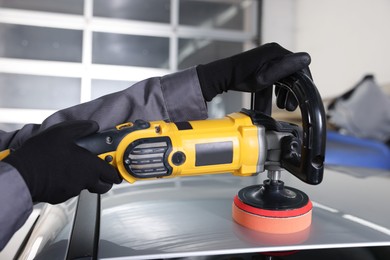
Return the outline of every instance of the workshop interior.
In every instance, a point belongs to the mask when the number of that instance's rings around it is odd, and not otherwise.
[[[84,191],[77,197],[57,205],[38,203],[27,221],[0,253],[0,259],[328,259],[390,259],[390,74],[387,62],[390,58],[390,37],[388,33],[390,2],[384,0],[364,1],[342,0],[100,0],[0,0],[0,130],[14,131],[29,123],[40,124],[45,118],[59,110],[96,99],[102,96],[128,88],[133,84],[148,78],[165,75],[242,52],[270,42],[276,42],[294,52],[308,52],[311,57],[310,72],[300,71],[276,82],[266,91],[256,93],[226,92],[207,103],[209,119],[180,122],[138,120],[121,124],[78,141],[77,144],[116,167],[124,181],[105,194],[99,195]],[[299,105],[294,112],[277,107],[275,93],[278,88],[292,92]],[[148,160],[152,154],[160,154],[154,161]],[[0,151],[0,160],[10,152]]]

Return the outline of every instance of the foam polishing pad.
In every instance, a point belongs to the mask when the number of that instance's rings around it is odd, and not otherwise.
[[[306,229],[311,226],[312,212],[312,204],[307,195],[301,191],[290,187],[284,187],[283,182],[266,180],[263,185],[255,185],[244,188],[235,196],[232,208],[232,218],[238,223],[243,226],[256,231],[275,234],[285,234],[298,232]]]

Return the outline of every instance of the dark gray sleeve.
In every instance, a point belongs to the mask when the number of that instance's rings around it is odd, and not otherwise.
[[[25,222],[32,211],[32,205],[33,207],[31,196],[27,187],[19,173],[11,166],[0,161],[0,204],[1,208],[0,213],[0,251],[2,250],[13,235]]]
[[[152,78],[139,82],[128,88],[122,91],[113,93],[94,100],[65,109],[59,111],[50,116],[40,125],[27,125],[17,132],[11,133],[0,133],[0,151],[10,147],[17,147],[33,134],[42,130],[54,124],[67,120],[87,119],[97,121],[101,130],[107,129],[128,121],[134,121],[137,119],[142,119],[147,121],[160,120],[178,121],[195,120],[203,119],[207,118],[207,109],[205,101],[204,101],[195,67],[161,77]]]
[[[161,77],[151,78],[140,82],[122,91],[110,94],[86,103],[81,104],[64,110],[59,111],[48,118],[43,122],[42,127],[46,128],[50,125],[66,120],[75,119],[90,119],[98,122],[101,130],[113,127],[124,122],[142,119],[147,121],[160,120],[181,121],[188,120],[205,119],[207,115],[206,105],[201,92],[199,83],[195,68],[190,69]]]

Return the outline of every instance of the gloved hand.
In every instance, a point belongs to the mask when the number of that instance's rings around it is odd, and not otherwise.
[[[93,121],[66,121],[49,128],[25,141],[22,146],[9,154],[3,161],[10,164],[17,169],[24,179],[29,189],[34,202],[48,202],[54,204],[63,202],[70,198],[78,195],[83,189],[87,189],[91,192],[98,193],[105,193],[112,187],[113,183],[119,183],[122,181],[115,168],[93,154],[75,144],[74,141],[79,138],[92,134],[98,131],[99,127],[97,123]]]
[[[300,70],[304,70],[310,77],[310,73],[308,66],[311,61],[309,54],[305,53],[293,53],[285,49],[276,43],[269,43],[234,56],[219,60],[203,65],[197,65],[197,71],[203,95],[206,101],[211,101],[216,95],[229,90],[233,90],[247,92],[255,92],[271,86],[277,81],[290,75]],[[276,89],[278,107],[289,110],[294,110],[297,106],[297,101],[293,95],[289,95],[290,91],[280,88]]]

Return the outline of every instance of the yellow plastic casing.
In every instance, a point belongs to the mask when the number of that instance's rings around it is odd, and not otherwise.
[[[10,151],[9,149],[1,151],[0,152],[0,162],[2,160],[9,155]]]
[[[117,168],[122,177],[128,182],[133,183],[138,180],[155,179],[155,177],[151,178],[141,178],[137,177],[126,169],[124,160],[126,159],[125,154],[126,149],[133,143],[141,139],[153,141],[156,138],[162,137],[169,138],[170,143],[164,163],[170,167],[171,173],[167,176],[161,176],[158,178],[166,178],[182,176],[189,176],[211,174],[231,173],[237,176],[251,176],[263,170],[265,154],[266,150],[263,144],[262,138],[264,138],[264,127],[253,125],[251,118],[243,113],[232,113],[220,119],[214,119],[185,122],[189,128],[184,129],[180,129],[177,123],[170,123],[163,121],[157,121],[149,122],[150,127],[135,130],[128,133],[120,142],[115,150],[97,155],[102,159],[107,161],[112,165]],[[184,154],[185,160],[179,164],[173,162],[173,155],[178,152]],[[134,127],[133,123],[126,123],[121,125],[116,126],[116,130],[121,131],[122,129]],[[8,150],[0,151],[0,160],[4,159],[11,152]],[[222,146],[223,160],[220,159],[221,149]]]
[[[110,154],[114,159],[112,163],[117,168],[124,179],[131,183],[141,179],[149,179],[147,178],[137,178],[127,171],[124,165],[125,151],[130,144],[140,139],[145,139],[152,140],[159,137],[168,137],[171,142],[171,146],[168,152],[166,163],[172,167],[172,171],[170,175],[162,178],[170,177],[202,175],[208,174],[231,173],[238,176],[250,176],[259,172],[259,167],[264,162],[259,162],[260,154],[261,150],[265,151],[265,148],[260,146],[259,138],[264,138],[259,134],[260,128],[253,124],[250,117],[242,113],[232,113],[221,119],[212,119],[186,122],[191,126],[190,129],[180,129],[176,123],[169,123],[162,121],[149,122],[150,128],[135,131],[125,136],[118,146],[115,152],[100,155],[101,159]],[[186,160],[178,165],[172,161],[172,157],[177,152],[184,154]],[[218,148],[222,143],[225,154],[228,159],[218,160],[219,152],[214,152],[214,146]],[[200,162],[200,157],[208,162]],[[214,163],[213,156],[217,158]],[[202,152],[199,151],[201,146]]]

